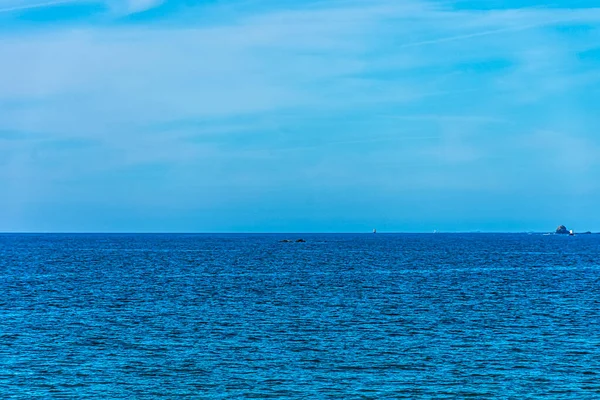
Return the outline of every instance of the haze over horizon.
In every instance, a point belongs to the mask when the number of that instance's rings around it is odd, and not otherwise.
[[[560,223],[577,232],[600,231],[600,136],[597,131],[600,122],[600,6],[594,1],[428,1],[356,0],[262,1],[61,0],[57,1],[0,0],[0,232],[371,232],[493,231],[500,232],[552,232]]]

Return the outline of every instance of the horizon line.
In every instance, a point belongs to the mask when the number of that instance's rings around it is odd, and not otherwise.
[[[384,235],[389,234],[549,234],[557,234],[553,231],[485,231],[481,230],[471,231],[439,231],[377,231],[376,233],[365,231],[351,231],[341,232],[327,231],[303,232],[283,231],[279,232],[271,231],[243,231],[221,232],[197,231],[97,231],[0,231],[0,235],[21,234],[26,235],[39,234],[97,234],[116,235],[120,234],[127,235],[144,235],[142,234],[153,235],[169,234],[176,235],[321,235],[349,234],[356,235],[361,234],[374,236],[382,234]],[[600,233],[588,230],[579,232],[574,231],[575,234],[592,233]]]

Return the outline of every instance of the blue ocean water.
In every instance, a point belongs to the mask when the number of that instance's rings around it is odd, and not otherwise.
[[[309,398],[379,399],[388,398],[600,398],[600,234],[570,237],[517,234],[221,235],[30,235],[0,235],[0,398],[97,398],[102,399],[145,398]],[[306,238],[306,243],[280,243],[280,239]]]

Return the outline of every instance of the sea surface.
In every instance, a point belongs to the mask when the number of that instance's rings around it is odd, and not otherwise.
[[[103,399],[197,398],[210,399],[279,398],[283,399],[508,398],[600,399],[600,235],[556,236],[514,234],[225,235],[138,235],[0,234],[0,399],[98,398]],[[306,243],[283,243],[279,240],[304,238]]]

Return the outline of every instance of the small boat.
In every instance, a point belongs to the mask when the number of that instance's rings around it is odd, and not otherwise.
[[[574,236],[574,231],[572,230],[569,231],[569,236]]]
[[[377,233],[376,229],[373,229],[373,232],[374,234]]]

